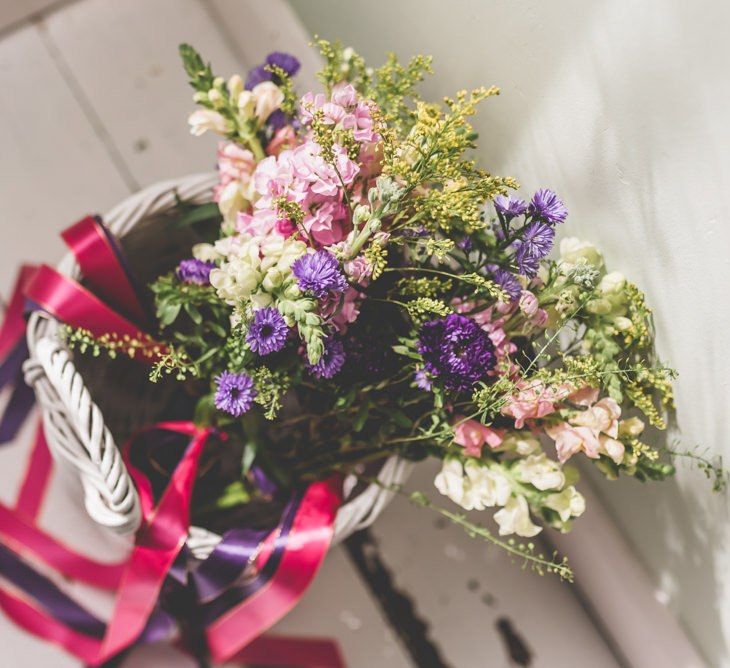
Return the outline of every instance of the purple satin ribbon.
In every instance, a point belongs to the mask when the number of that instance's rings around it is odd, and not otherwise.
[[[7,547],[0,543],[0,574],[24,593],[36,601],[55,618],[74,630],[90,637],[103,638],[106,630],[106,624],[77,603],[66,594],[52,581],[38,572]],[[144,644],[169,640],[177,627],[173,618],[166,612],[158,608],[153,614],[138,642]]]
[[[206,625],[214,622],[226,612],[260,590],[275,574],[287,547],[289,534],[302,499],[302,494],[298,492],[292,498],[284,510],[272,552],[264,566],[252,580],[238,586],[230,586],[219,594],[216,598],[203,606],[202,617]],[[248,562],[239,563],[239,567],[242,572]],[[243,555],[243,549],[239,554]]]
[[[33,389],[26,384],[23,377],[22,365],[28,356],[28,349],[24,337],[15,346],[0,366],[0,389],[13,384],[12,392],[0,419],[0,446],[13,440],[35,403],[35,395]]]

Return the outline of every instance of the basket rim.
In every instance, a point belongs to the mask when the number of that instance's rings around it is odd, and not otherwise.
[[[213,189],[219,180],[216,172],[204,172],[158,182],[128,196],[102,217],[111,232],[120,238],[144,220],[170,210],[178,197],[199,203],[213,202]],[[339,542],[355,531],[372,523],[392,498],[395,493],[383,487],[406,480],[414,463],[392,454],[384,462],[378,475],[380,485],[372,483],[352,498],[347,498],[355,489],[355,476],[350,476],[344,481],[345,500],[340,507],[336,517],[333,544]],[[190,526],[187,545],[198,559],[206,558],[223,537],[202,527]],[[59,271],[77,280],[80,275],[80,268],[73,253],[68,251],[56,266]],[[138,493],[132,481],[131,486],[133,495]],[[72,361],[69,361],[75,373],[80,375]],[[120,449],[112,435],[113,447]],[[60,348],[67,351],[62,342],[57,342]],[[124,464],[124,475],[130,476]],[[28,338],[34,333],[29,327]],[[58,322],[51,316],[47,316],[54,322]]]

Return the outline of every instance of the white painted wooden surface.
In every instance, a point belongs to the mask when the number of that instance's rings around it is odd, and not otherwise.
[[[3,156],[0,183],[0,290],[7,292],[15,265],[24,260],[55,261],[62,251],[56,233],[85,213],[104,210],[136,188],[148,182],[212,167],[214,142],[189,137],[184,117],[193,104],[177,56],[177,44],[184,40],[194,42],[223,75],[246,70],[273,48],[290,50],[304,57],[303,81],[311,82],[316,59],[306,52],[306,38],[283,2],[245,2],[229,0],[79,0],[26,22],[0,38],[0,147]],[[437,528],[431,515],[398,499],[373,531],[397,584],[413,597],[417,611],[432,626],[432,635],[449,664],[462,668],[509,665],[494,622],[501,617],[509,618],[534,655],[534,666],[576,665],[617,666],[568,585],[524,573],[498,552],[490,551],[453,528]],[[397,641],[368,589],[340,547],[329,556],[321,574],[301,604],[280,626],[281,632],[336,636],[351,667],[384,666],[398,668],[414,664]],[[86,519],[75,495],[56,479],[42,518],[44,525],[99,555],[113,559],[124,547]],[[21,632],[0,617],[0,637],[4,646],[3,665],[74,666],[77,662]],[[0,451],[0,498],[13,499],[30,433],[27,429],[18,444]],[[185,666],[186,659],[167,648],[148,648],[131,655],[126,666]],[[429,490],[433,471],[423,470],[415,479]],[[110,602],[85,593],[85,599],[107,610]]]

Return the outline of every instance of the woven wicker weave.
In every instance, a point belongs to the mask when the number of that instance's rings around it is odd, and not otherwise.
[[[131,534],[138,528],[141,518],[137,494],[114,439],[119,436],[120,428],[106,423],[100,405],[115,405],[115,423],[125,422],[126,431],[141,425],[127,423],[131,418],[121,411],[114,392],[128,380],[119,378],[116,370],[89,374],[89,370],[78,369],[58,335],[58,323],[47,315],[35,312],[29,320],[27,334],[30,356],[24,367],[26,382],[34,388],[41,409],[48,445],[55,459],[76,472],[84,491],[86,510],[94,521],[121,534]],[[179,198],[188,202],[202,203],[211,201],[216,174],[200,174],[156,184],[126,199],[104,217],[104,221],[115,235],[141,250],[146,246],[147,252],[165,253],[155,245],[163,243],[154,232],[154,221],[172,210]],[[348,498],[355,489],[355,480],[345,480],[346,501],[339,510],[335,525],[335,541],[339,542],[355,531],[372,524],[393,495],[378,485],[370,485]],[[221,539],[219,535],[198,527],[191,527],[187,544],[197,558],[204,559]],[[412,464],[392,456],[385,462],[378,475],[380,482],[387,485],[404,482]],[[146,401],[128,408],[127,413],[134,413],[137,422],[150,423],[153,417],[147,414],[157,403]],[[79,279],[79,269],[72,254],[67,254],[57,268],[64,274]]]

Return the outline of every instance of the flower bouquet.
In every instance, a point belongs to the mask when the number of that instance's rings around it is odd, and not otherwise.
[[[557,231],[569,214],[560,196],[546,188],[520,199],[515,180],[486,173],[470,156],[477,138],[470,121],[479,103],[499,92],[495,87],[463,91],[437,105],[420,99],[416,87],[430,70],[430,59],[418,55],[404,66],[393,56],[373,70],[352,49],[320,40],[323,92],[294,93],[299,61],[289,54],[272,53],[245,77],[220,78],[188,44],[179,50],[199,108],[188,118],[193,135],[220,134],[212,201],[207,176],[178,189],[167,187],[133,203],[152,212],[134,230],[111,215],[122,249],[98,220],[87,220],[66,234],[85,279],[72,289],[55,273],[36,274],[24,294],[62,325],[50,331],[57,343],[48,345],[48,318],[31,319],[31,359],[25,373],[40,395],[50,449],[82,472],[91,516],[121,531],[139,531],[127,570],[140,579],[149,540],[165,558],[147,583],[144,614],[88,660],[106,657],[176,622],[192,636],[204,635],[214,659],[225,659],[247,646],[291,607],[289,603],[261,616],[253,593],[296,573],[291,605],[305,588],[332,540],[375,518],[391,494],[399,493],[461,525],[472,535],[500,547],[538,572],[573,578],[568,562],[512,538],[532,538],[546,527],[566,532],[586,508],[570,458],[583,457],[609,479],[661,480],[674,473],[670,455],[641,440],[647,423],[661,430],[672,401],[672,371],[655,360],[651,312],[640,289],[616,271],[608,272],[602,254],[589,243],[565,237],[551,260]],[[431,457],[442,462],[433,486],[460,509],[402,489],[408,463]],[[163,592],[174,581],[195,584],[197,614],[181,616]],[[70,304],[86,303],[95,317],[82,317],[47,296],[52,282],[62,282]],[[97,272],[83,252],[91,242],[108,263]],[[490,510],[485,524],[476,524],[460,510]],[[177,520],[173,538],[162,537],[161,518]],[[365,499],[355,518],[341,519],[356,500]],[[129,320],[90,298],[90,292],[117,307]],[[244,555],[232,564],[224,558],[232,544]],[[114,443],[126,441],[121,457]],[[153,306],[153,323],[144,315]]]

